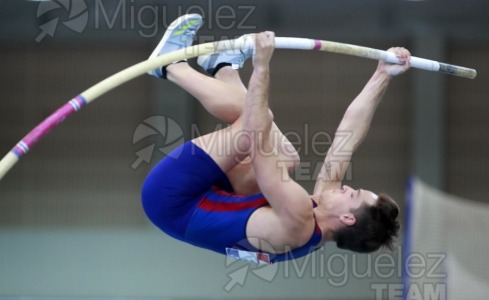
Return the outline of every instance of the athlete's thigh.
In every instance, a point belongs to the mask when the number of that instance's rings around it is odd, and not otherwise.
[[[199,137],[192,140],[192,142],[198,146],[210,156],[225,173],[231,170],[247,157],[249,153],[249,148],[244,147],[241,142],[244,137],[245,139],[245,134],[242,129],[242,118],[240,117],[237,121],[230,126],[225,128]]]
[[[249,195],[256,194],[260,192],[256,177],[251,161],[250,157],[247,157],[246,159],[227,172],[226,171],[226,175],[232,186],[235,193],[243,195]]]

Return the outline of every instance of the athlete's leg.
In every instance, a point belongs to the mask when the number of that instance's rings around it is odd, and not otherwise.
[[[292,144],[280,130],[274,122],[272,125],[271,133],[274,140],[274,144],[282,157],[282,161],[287,165],[289,169],[295,167],[300,161],[299,155],[298,155],[296,150]],[[244,106],[245,100],[245,95],[247,91],[246,87],[245,87],[239,74],[239,70],[228,66],[227,66],[220,69],[214,76],[218,81],[224,82],[242,91],[242,93],[235,95],[234,105],[239,105],[238,108],[241,116]],[[222,99],[221,105],[225,105],[225,99]]]
[[[203,105],[206,110],[221,120],[228,122],[235,122],[230,127],[195,139],[194,142],[211,156],[227,175],[237,193],[250,194],[258,192],[258,187],[253,169],[250,163],[245,162],[241,163],[247,155],[247,149],[239,149],[239,138],[243,134],[241,121],[237,121],[243,110],[246,89],[242,82],[238,71],[229,67],[223,67],[215,74],[215,78],[203,75],[192,68],[186,63],[180,63],[167,66],[167,78],[190,93]],[[293,146],[280,131],[277,126],[273,123],[273,137],[277,148],[282,156],[281,163],[285,169],[292,170],[299,162],[299,157]]]
[[[151,71],[150,74],[156,77],[169,79],[190,93],[214,116],[233,125],[228,128],[195,140],[195,143],[208,152],[211,156],[225,172],[230,172],[229,178],[249,178],[249,180],[242,180],[235,186],[248,186],[245,182],[254,181],[254,175],[250,167],[242,163],[236,170],[230,171],[247,156],[247,149],[240,148],[241,123],[237,121],[242,112],[246,90],[237,72],[227,67],[222,68],[215,75],[219,80],[206,76],[192,69],[186,62],[169,65],[165,68],[161,68]],[[191,18],[199,19],[194,16],[174,22],[175,26],[171,26],[167,31],[159,44],[153,52],[150,58],[190,45],[196,31],[200,26],[200,22],[189,23]],[[238,56],[231,52],[230,54],[207,56],[208,60],[202,61],[208,68],[216,68],[220,62],[230,63],[241,68],[245,60],[251,56],[251,51],[238,52]],[[292,144],[284,147],[281,142],[283,135],[278,131],[276,135],[278,139],[277,145],[280,152],[286,154],[282,160],[288,168],[292,168],[297,161],[297,153],[290,151]],[[182,36],[179,27],[191,24],[190,28],[186,29]],[[240,172],[242,176],[234,176],[234,174]]]
[[[242,111],[244,100],[244,91],[240,87],[209,77],[198,72],[189,66],[185,61],[181,63],[173,64],[167,67],[167,78],[188,92],[198,100],[210,114],[227,123],[232,123],[238,119]]]
[[[205,71],[219,81],[234,87],[242,92],[233,96],[233,111],[238,110],[240,116],[243,110],[247,91],[240,77],[238,70],[243,67],[245,61],[253,56],[253,49],[248,48],[241,50],[232,50],[199,57],[197,62]],[[291,170],[300,162],[299,156],[290,141],[284,136],[275,123],[273,123],[271,133],[274,147],[277,149],[280,155],[280,161],[284,168]],[[226,106],[226,98],[221,97],[217,105],[221,105]],[[251,34],[240,37],[243,39],[254,39],[256,35]],[[251,168],[250,164],[248,167]]]
[[[238,164],[248,155],[247,150],[239,146],[241,126],[238,119],[242,110],[242,100],[243,88],[239,89],[232,85],[203,75],[194,70],[185,62],[177,62],[166,67],[154,69],[147,73],[158,78],[169,79],[189,92],[197,98],[208,111],[220,119],[234,124],[227,128],[198,138],[192,141],[209,154],[222,170],[226,172],[233,168]],[[190,46],[202,22],[201,16],[194,14],[181,16],[169,26],[159,43],[150,56],[150,59],[154,57]]]
[[[204,107],[211,114],[223,121],[231,123],[237,120],[243,111],[246,89],[240,78],[238,70],[233,69],[229,66],[221,68],[215,75],[215,78],[203,75],[192,68],[186,63],[180,63],[167,66],[167,78],[194,96]],[[289,168],[293,168],[298,162],[298,155],[290,141],[284,136],[275,123],[272,125],[272,136],[277,149],[283,156],[282,160]]]
[[[259,188],[256,180],[256,176],[249,157],[226,173],[236,192],[242,194],[251,194],[259,192]],[[295,149],[288,139],[284,136],[275,123],[272,126],[272,131],[275,139],[274,143],[282,155],[281,162],[284,168],[291,170],[300,163],[300,158]],[[213,76],[218,80],[233,86],[243,92],[239,102],[241,104],[240,108],[242,112],[244,105],[244,98],[247,90],[242,81],[238,70],[233,68],[229,65],[218,70],[218,72]]]
[[[237,69],[233,69],[232,67],[228,66],[227,66],[220,69],[219,70],[214,76],[214,78],[222,82],[224,82],[238,89],[244,94],[247,92],[247,89],[242,81],[242,80]],[[244,104],[244,98],[241,104],[241,108],[243,108]]]

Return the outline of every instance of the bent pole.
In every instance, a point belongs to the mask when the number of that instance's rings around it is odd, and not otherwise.
[[[113,89],[153,69],[164,66],[176,61],[233,49],[245,49],[254,45],[251,39],[238,38],[234,40],[228,40],[197,45],[171,52],[134,65],[119,72],[94,85],[66,103],[37,126],[20,141],[15,146],[0,162],[0,181],[17,162],[40,140],[55,127],[68,117],[96,99]],[[396,56],[391,52],[365,47],[335,42],[302,38],[276,37],[276,48],[281,49],[312,50],[339,53],[378,60],[382,60],[392,63],[400,63]],[[411,67],[473,79],[477,74],[474,69],[467,68],[411,56]]]

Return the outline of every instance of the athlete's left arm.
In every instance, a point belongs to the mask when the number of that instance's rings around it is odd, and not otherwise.
[[[326,156],[324,163],[318,176],[314,190],[315,196],[325,190],[332,189],[341,188],[341,182],[348,168],[352,155],[364,140],[370,127],[371,121],[378,106],[392,78],[405,72],[410,68],[410,55],[409,51],[403,48],[392,48],[387,51],[395,52],[396,56],[405,64],[392,64],[381,61],[379,63],[377,69],[359,95],[355,98],[346,111],[342,120],[337,130],[332,144]]]
[[[278,150],[274,146],[271,135],[273,117],[268,106],[270,68],[269,64],[274,48],[274,32],[269,32],[257,34],[255,43],[256,53],[253,58],[253,72],[250,80],[243,113],[244,131],[248,134],[250,145],[250,155],[260,190],[271,205],[272,213],[267,216],[267,221],[257,222],[262,226],[260,237],[265,239],[274,247],[290,246],[294,247],[299,246],[307,241],[314,229],[314,222],[312,206],[307,191],[289,177],[288,171],[282,167]]]

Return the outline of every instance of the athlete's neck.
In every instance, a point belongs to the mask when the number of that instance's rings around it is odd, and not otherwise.
[[[333,228],[327,214],[324,210],[324,208],[320,206],[317,197],[313,195],[310,196],[310,197],[312,201],[316,204],[316,206],[313,210],[314,215],[316,222],[322,233],[322,237],[321,244],[328,242],[333,240]]]

